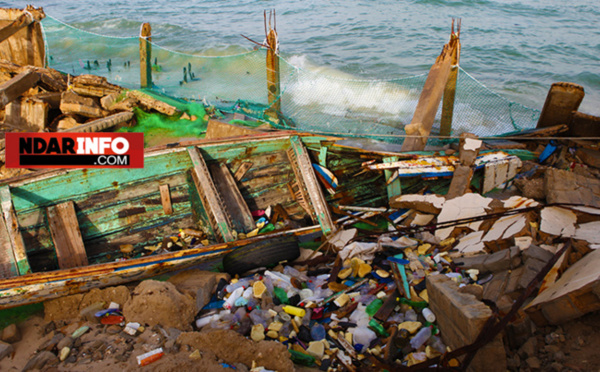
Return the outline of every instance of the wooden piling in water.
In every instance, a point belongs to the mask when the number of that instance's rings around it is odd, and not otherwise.
[[[452,67],[444,90],[443,97],[440,131],[440,136],[451,136],[453,115],[455,99],[460,57],[460,51],[461,47],[460,42],[460,18],[459,20],[457,33],[454,33],[454,19],[452,23],[452,27],[451,40],[456,39],[457,47],[453,50],[452,59]]]
[[[143,23],[141,27],[140,36],[139,38],[140,42],[140,84],[141,88],[147,88],[152,87],[151,59],[151,27],[149,23]]]
[[[278,43],[277,34],[274,29],[270,29],[267,39],[268,47],[266,61],[267,67],[267,81],[269,110],[267,111],[268,115],[277,118],[277,113],[281,112],[281,103],[280,96],[281,92],[280,81],[280,69],[279,64]]]

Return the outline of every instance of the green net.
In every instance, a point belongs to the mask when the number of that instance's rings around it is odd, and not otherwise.
[[[281,102],[282,119],[271,123],[275,127],[284,129],[291,128],[321,134],[368,137],[394,143],[401,143],[405,125],[410,122],[428,74],[388,80],[362,80],[336,70],[310,65],[304,58],[280,56]],[[264,48],[232,54],[231,50],[211,51],[212,55],[192,55],[166,49],[152,42],[152,79],[154,92],[198,103],[181,110],[190,113],[200,107],[214,107],[222,111],[242,113],[254,119],[270,120],[265,111],[269,109],[266,78],[266,52]],[[139,88],[139,37],[103,36],[75,28],[48,16],[43,22],[46,40],[49,67],[75,75],[90,73],[105,77],[111,82],[133,90]],[[508,100],[490,90],[460,68],[458,76],[453,121],[453,136],[467,131],[480,136],[493,136],[535,127],[541,112]],[[137,130],[174,131],[171,136],[195,136],[206,127],[203,121],[178,120],[172,122],[163,117],[137,112],[138,124]],[[432,129],[432,138],[439,133],[441,106]],[[439,141],[430,139],[430,145]]]

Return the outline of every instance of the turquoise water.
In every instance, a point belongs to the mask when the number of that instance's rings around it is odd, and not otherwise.
[[[550,84],[557,81],[567,81],[581,84],[587,93],[579,110],[600,116],[600,2],[596,0],[493,1],[477,0],[455,1],[451,0],[379,1],[354,0],[336,1],[245,0],[241,1],[189,1],[185,2],[125,0],[85,2],[54,0],[37,3],[52,17],[88,31],[106,35],[123,36],[138,36],[141,21],[152,23],[154,42],[169,49],[191,54],[211,52],[229,54],[251,49],[254,45],[239,35],[245,35],[259,42],[264,41],[263,10],[273,9],[277,11],[277,27],[282,55],[291,62],[336,73],[346,73],[361,79],[391,79],[426,73],[448,38],[452,16],[462,19],[461,39],[462,43],[461,67],[485,85],[505,97],[529,107],[541,109]],[[29,1],[0,2],[1,7],[24,7]]]

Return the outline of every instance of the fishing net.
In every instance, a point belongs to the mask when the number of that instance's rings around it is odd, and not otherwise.
[[[186,100],[200,106],[244,114],[252,118],[269,121],[274,127],[285,129],[291,128],[321,134],[367,137],[393,143],[401,143],[405,125],[410,122],[428,74],[388,80],[360,80],[353,76],[315,66],[310,66],[294,57],[280,56],[281,103],[282,119],[273,121],[265,112],[269,109],[266,78],[266,50],[261,48],[235,55],[192,55],[169,50],[152,42],[152,72],[153,92]],[[139,38],[106,36],[84,31],[65,24],[48,16],[42,23],[44,27],[49,67],[74,75],[89,73],[106,77],[110,82],[132,89],[138,89],[140,80],[139,61]],[[536,127],[540,112],[508,100],[484,86],[461,68],[458,75],[452,129],[453,137],[466,131],[481,136],[492,136]],[[191,136],[205,130],[205,122],[182,120],[172,123],[166,117],[146,116],[138,111],[139,130],[154,128],[167,131],[171,129],[176,131],[173,135]],[[442,109],[440,104],[431,137],[438,135]],[[430,145],[441,142],[430,138]],[[186,111],[199,109],[189,106]]]

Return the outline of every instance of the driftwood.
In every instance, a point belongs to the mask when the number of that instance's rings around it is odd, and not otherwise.
[[[45,127],[48,117],[49,104],[33,97],[22,97],[6,105],[5,116],[5,122],[13,125],[22,129],[33,131],[42,131]]]
[[[89,122],[73,128],[62,131],[65,132],[95,132],[103,130],[131,120],[133,117],[133,113],[129,112],[121,112],[116,114],[106,117],[95,120]]]
[[[108,83],[105,77],[90,75],[79,75],[73,79],[73,91],[83,96],[99,97],[103,97],[113,93],[121,93],[122,88],[116,85]]]
[[[60,106],[61,111],[66,114],[75,114],[91,118],[97,118],[105,116],[108,113],[102,109],[96,101],[92,98],[81,96],[76,93],[71,91],[67,91],[62,94]]]
[[[152,109],[169,116],[175,115],[178,111],[175,107],[163,102],[153,98],[151,96],[140,91],[128,91],[126,96],[135,100],[142,106],[147,109]]]
[[[414,114],[410,124],[405,127],[406,134],[413,137],[407,137],[404,142],[401,149],[403,151],[420,151],[424,149],[429,135],[431,131],[439,105],[451,71],[453,56],[456,54],[455,49],[459,47],[459,38],[453,38],[447,43],[431,68],[422,91]]]
[[[0,85],[0,108],[2,108],[20,96],[28,90],[36,85],[40,78],[39,75],[32,71],[26,71],[28,72],[23,72],[17,75],[8,81]]]

